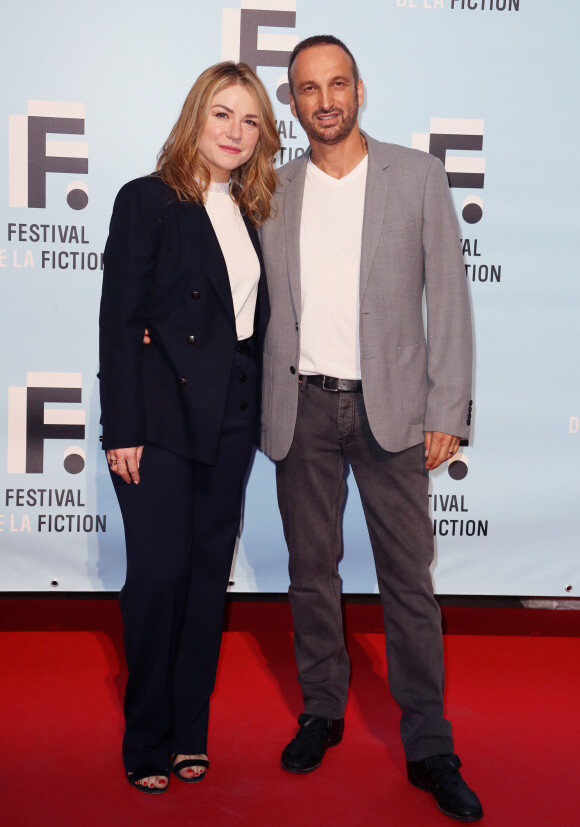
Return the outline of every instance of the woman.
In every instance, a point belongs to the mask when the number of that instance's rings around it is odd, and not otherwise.
[[[124,185],[115,202],[106,249],[100,320],[100,383],[104,448],[124,521],[128,570],[120,598],[128,674],[125,702],[124,764],[130,784],[147,793],[167,791],[171,772],[186,782],[201,781],[209,765],[206,752],[209,700],[214,685],[221,635],[224,600],[240,518],[243,482],[258,429],[259,364],[269,311],[263,266],[256,229],[268,216],[276,179],[272,164],[279,142],[270,102],[260,80],[246,64],[222,63],[208,69],[197,79],[159,156],[156,173]],[[144,328],[149,330],[152,344],[142,345]]]

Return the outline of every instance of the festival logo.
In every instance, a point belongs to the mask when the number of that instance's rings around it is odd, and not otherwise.
[[[484,119],[431,118],[430,133],[412,133],[412,147],[429,153],[439,158],[445,167],[451,188],[484,189],[485,158],[448,155],[447,150],[468,150],[481,151],[483,146]],[[478,195],[469,195],[464,199],[462,207],[462,217],[468,224],[475,224],[481,220],[483,213],[483,201]]]
[[[246,62],[257,72],[258,67],[279,67],[285,70],[284,74],[278,79],[276,87],[276,98],[283,104],[289,104],[289,90],[286,71],[290,55],[294,47],[298,42],[298,35],[288,34],[259,32],[260,27],[295,29],[296,20],[296,0],[242,0],[240,9],[224,8],[222,19],[222,59]]]
[[[429,133],[412,133],[412,147],[431,154],[438,158],[444,164],[451,189],[469,189],[482,190],[484,186],[485,170],[485,158],[480,156],[461,156],[448,154],[448,150],[456,150],[481,152],[483,147],[484,119],[431,118]],[[463,238],[462,243],[463,254],[470,262],[465,264],[467,279],[471,275],[473,280],[499,282],[501,278],[501,266],[482,264],[478,262],[471,264],[471,257],[480,257],[477,239]],[[480,196],[471,194],[464,198],[462,206],[462,218],[468,224],[477,224],[483,216],[483,202]],[[448,461],[448,473],[451,478],[457,481],[464,479],[468,472],[468,457],[462,452],[458,452]],[[463,439],[460,445],[464,446],[469,443]],[[471,420],[471,402],[468,419]]]
[[[278,28],[295,29],[296,17],[296,0],[241,0],[240,9],[224,8],[222,20],[222,60],[244,61],[256,71],[262,68],[280,68],[284,70],[275,81],[275,88],[269,87],[270,95],[274,103],[283,107],[276,122],[282,146],[276,157],[276,164],[280,165],[304,154],[307,149],[307,142],[297,120],[291,119],[287,108],[289,104],[289,88],[287,70],[290,54],[299,41],[299,36],[293,33],[263,32],[260,28]],[[268,87],[270,83],[262,77]],[[297,145],[300,140],[304,145]]]
[[[46,208],[47,174],[52,173],[65,173],[71,175],[88,174],[88,143],[73,140],[51,139],[48,135],[83,135],[85,127],[84,103],[50,101],[28,101],[28,115],[10,115],[9,120],[9,206],[21,208]],[[74,180],[69,182],[66,191],[66,201],[71,209],[83,210],[88,204],[88,187],[83,181]]]
[[[26,387],[8,387],[8,436],[7,473],[42,474],[44,469],[44,440],[83,440],[85,436],[85,411],[81,409],[45,408],[45,403],[80,403],[82,399],[82,373],[28,372]],[[79,474],[85,468],[85,454],[83,449],[75,445],[69,445],[64,452],[64,469],[71,474]]]
[[[396,4],[397,8],[422,9],[427,9],[431,10],[435,9],[444,10],[444,4],[443,0],[396,0]]]
[[[454,155],[447,150],[455,150],[481,152],[483,145],[484,119],[432,118],[430,133],[412,133],[412,147],[439,157],[445,167],[451,189],[456,191],[461,189],[484,190],[486,157],[469,155]],[[497,286],[502,282],[502,265],[480,260],[486,253],[482,249],[481,239],[476,237],[463,237],[462,242],[462,251],[466,261],[465,266],[466,278],[473,283]],[[462,217],[466,224],[474,225],[481,221],[483,214],[483,202],[481,196],[471,193],[463,199],[461,210]]]
[[[504,12],[519,12],[520,0],[450,0],[450,7],[452,11],[486,11],[491,12],[495,11]]]

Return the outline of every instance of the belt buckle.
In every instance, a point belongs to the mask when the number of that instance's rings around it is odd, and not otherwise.
[[[327,378],[324,374],[322,377],[322,386],[323,390],[333,392],[339,392],[339,388],[331,388],[326,386],[326,380]]]

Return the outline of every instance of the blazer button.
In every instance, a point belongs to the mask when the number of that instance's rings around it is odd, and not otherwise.
[[[243,401],[239,403],[241,404],[239,406],[241,410],[246,410],[248,407],[248,402],[244,400]]]
[[[293,366],[291,366],[290,368],[290,372],[293,376],[296,372],[296,368]]]
[[[246,382],[248,377],[246,373],[241,373],[239,376],[239,381],[242,383]]]
[[[197,340],[196,337],[197,336],[191,335],[187,337],[187,340],[188,344],[193,345],[195,344]]]
[[[178,382],[181,387],[185,387],[187,384],[187,380],[184,378],[180,378],[179,377]]]
[[[471,421],[471,417],[469,414],[466,420],[466,424],[469,425],[470,425]]]
[[[199,299],[200,297],[200,293],[197,291],[193,291],[191,294],[191,298],[195,300]]]

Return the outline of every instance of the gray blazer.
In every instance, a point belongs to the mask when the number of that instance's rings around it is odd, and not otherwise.
[[[366,187],[360,269],[360,348],[363,394],[371,429],[379,444],[389,452],[399,451],[422,442],[426,430],[468,437],[472,360],[471,315],[459,229],[443,164],[431,154],[377,141],[365,135],[368,143],[368,171]],[[280,185],[276,193],[277,214],[262,227],[262,244],[270,298],[271,314],[264,347],[263,382],[262,449],[274,460],[284,459],[291,445],[297,415],[301,309],[300,222],[307,161],[308,154],[288,163],[279,170]],[[426,331],[423,318],[423,292],[426,300]],[[334,289],[329,273],[329,290]]]

